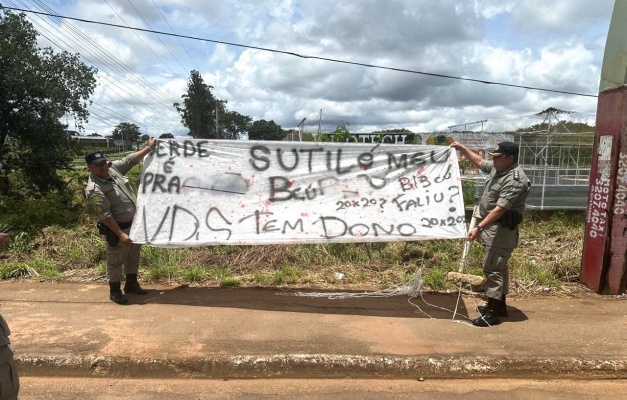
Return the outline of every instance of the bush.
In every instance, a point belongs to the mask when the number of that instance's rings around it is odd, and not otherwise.
[[[17,230],[36,233],[45,227],[55,225],[63,227],[67,227],[75,224],[80,221],[80,215],[77,211],[78,206],[72,193],[68,193],[50,192],[38,198],[29,198],[5,197],[0,204],[0,214],[2,217],[1,223],[14,225]]]

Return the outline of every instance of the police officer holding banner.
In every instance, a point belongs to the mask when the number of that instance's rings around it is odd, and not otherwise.
[[[488,175],[482,197],[475,215],[479,220],[475,227],[468,233],[467,240],[473,240],[480,238],[484,246],[483,272],[486,278],[484,287],[487,304],[476,308],[480,316],[472,321],[474,326],[487,327],[501,323],[500,317],[507,317],[506,298],[509,288],[509,273],[507,263],[514,249],[518,244],[519,235],[518,226],[522,220],[522,215],[530,187],[530,182],[518,163],[519,148],[514,142],[500,142],[497,149],[489,153],[493,161],[487,161],[457,141],[449,145],[458,150],[476,167]]]
[[[9,347],[10,342],[9,338],[10,332],[8,325],[1,314],[0,317],[0,400],[15,400],[18,398],[19,386],[19,380],[16,367],[14,362],[13,353]],[[4,243],[8,237],[8,233],[0,233],[0,248],[4,247]]]
[[[131,168],[139,163],[155,146],[156,140],[151,137],[144,148],[119,160],[108,162],[105,154],[100,151],[91,151],[85,155],[85,160],[90,171],[91,171],[85,191],[88,202],[92,205],[98,215],[99,220],[98,227],[100,233],[106,237],[107,241],[106,253],[107,267],[107,273],[110,289],[110,299],[117,304],[128,304],[127,293],[143,295],[147,293],[139,284],[137,278],[141,246],[132,242],[129,236],[131,225],[136,208],[136,196],[125,175]],[[121,289],[122,266],[126,275],[124,294]]]

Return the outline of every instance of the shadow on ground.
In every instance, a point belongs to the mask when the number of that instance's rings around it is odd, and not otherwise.
[[[130,306],[138,306],[146,304],[169,304],[190,306],[253,309],[272,311],[372,316],[402,318],[419,318],[452,319],[456,309],[456,319],[467,320],[477,316],[474,310],[469,313],[462,300],[458,304],[458,296],[454,294],[425,293],[420,297],[411,298],[405,295],[386,297],[365,297],[334,299],[322,296],[338,292],[333,291],[254,288],[194,288],[185,286],[177,288],[158,290],[150,290],[146,296],[129,295]],[[507,322],[518,322],[528,320],[524,313],[514,307],[509,306]],[[369,292],[359,291],[343,291],[341,292],[360,296]],[[316,297],[299,296],[314,293]]]

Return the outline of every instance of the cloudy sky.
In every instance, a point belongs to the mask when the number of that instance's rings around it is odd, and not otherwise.
[[[153,137],[167,131],[181,136],[187,134],[173,105],[185,93],[190,71],[196,68],[214,89],[214,96],[228,101],[227,108],[256,119],[273,120],[287,130],[306,117],[305,130],[317,133],[320,115],[323,131],[333,131],[337,125],[348,121],[350,132],[370,132],[383,129],[406,128],[415,132],[446,131],[449,126],[484,120],[484,130],[496,132],[542,122],[532,115],[550,107],[579,113],[578,122],[594,122],[597,98],[534,90],[425,75],[418,72],[589,95],[598,94],[600,71],[613,4],[611,0],[234,0],[0,0],[4,6],[40,11],[70,17],[194,37],[201,40],[154,34],[33,14],[27,15],[41,35],[41,44],[81,54],[85,63],[98,68],[98,84],[85,133],[109,134],[118,122],[133,122]],[[474,130],[482,128],[478,124],[465,127]],[[385,68],[366,67],[354,64],[367,64]],[[303,58],[281,52],[315,57]],[[215,41],[242,45],[219,44]]]

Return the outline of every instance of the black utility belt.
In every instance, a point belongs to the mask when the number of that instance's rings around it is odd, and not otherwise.
[[[502,227],[506,227],[512,230],[516,229],[523,219],[523,215],[521,213],[513,211],[506,211],[500,218],[498,221]]]
[[[116,233],[111,230],[107,225],[100,221],[97,223],[97,227],[100,234],[105,236],[108,244],[113,247],[116,247],[119,241],[119,238]],[[133,222],[128,222],[126,223],[117,223],[120,229],[123,230],[130,228]]]
[[[120,229],[124,230],[130,228],[132,224],[132,222],[123,223],[119,223],[119,222],[117,223],[120,228]]]

